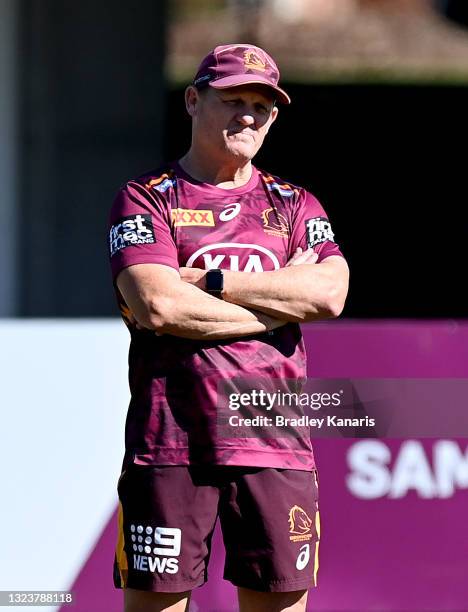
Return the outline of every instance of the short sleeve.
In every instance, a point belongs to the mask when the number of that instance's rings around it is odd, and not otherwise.
[[[170,205],[163,200],[146,192],[145,187],[135,182],[129,182],[118,193],[111,210],[109,221],[109,253],[113,279],[115,280],[120,271],[132,265],[146,263],[163,264],[179,270],[177,250],[171,231],[171,220]]]
[[[323,208],[318,200],[312,194],[302,189],[299,193],[297,204],[293,214],[289,256],[291,256],[298,247],[305,249],[312,248],[319,256],[318,262],[330,256],[334,255],[343,256],[334,238],[334,234],[329,220]]]

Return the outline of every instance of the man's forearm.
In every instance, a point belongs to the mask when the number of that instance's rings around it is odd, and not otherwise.
[[[291,321],[303,322],[334,317],[339,315],[343,307],[347,291],[347,268],[343,266],[338,271],[336,265],[329,265],[326,261],[321,264],[311,265],[304,264],[280,269],[275,271],[258,273],[249,273],[225,271],[224,276],[224,284],[223,299],[228,302],[259,310],[272,316]]]
[[[135,320],[140,327],[152,330],[160,334],[166,334],[195,339],[205,339],[210,340],[232,338],[257,334],[274,329],[286,323],[265,314],[238,305],[225,302],[207,294],[193,285],[181,281],[177,272],[160,266],[141,265],[125,269],[118,278],[118,286]]]
[[[285,323],[262,312],[227,303],[205,294],[209,301],[201,300],[195,301],[190,304],[177,305],[173,302],[164,318],[155,330],[159,333],[200,340],[213,340],[234,338],[252,335],[269,331],[281,326]]]

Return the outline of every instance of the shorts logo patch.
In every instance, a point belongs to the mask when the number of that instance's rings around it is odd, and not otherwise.
[[[137,214],[123,217],[111,227],[109,234],[109,241],[110,255],[112,256],[122,249],[130,246],[142,244],[151,244],[156,242],[150,214]]]
[[[285,216],[280,213],[275,214],[273,208],[269,208],[262,211],[261,215],[263,222],[263,226],[264,232],[270,235],[283,238],[287,237],[289,233],[289,229],[287,220]]]
[[[323,242],[328,241],[334,242],[334,233],[332,232],[331,225],[327,218],[323,217],[315,217],[305,221],[306,231],[307,248],[312,248],[316,245]]]
[[[297,558],[296,563],[296,569],[301,570],[303,570],[307,565],[310,559],[310,548],[309,544],[304,544],[300,549],[300,553]]]
[[[294,542],[311,540],[312,536],[311,530],[313,521],[301,507],[294,505],[289,512],[289,526],[290,540]]]
[[[178,559],[174,558],[179,556],[181,548],[181,529],[177,528],[158,527],[154,528],[149,526],[130,524],[130,539],[132,548],[134,552],[133,557],[133,568],[140,571],[174,574],[178,573]]]
[[[172,221],[175,227],[196,226],[202,226],[213,227],[215,224],[212,210],[194,210],[177,208],[172,210]]]

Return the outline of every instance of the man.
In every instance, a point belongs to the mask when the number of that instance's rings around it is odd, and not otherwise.
[[[240,611],[305,610],[308,587],[315,585],[318,562],[319,519],[316,471],[309,437],[260,439],[252,435],[225,435],[218,422],[220,382],[251,376],[278,381],[305,378],[305,350],[298,323],[338,316],[343,308],[348,286],[348,267],[335,242],[324,209],[310,193],[255,168],[251,162],[278,114],[276,103],[290,104],[289,96],[278,86],[279,72],[274,60],[263,50],[252,45],[234,44],[216,47],[202,62],[193,82],[185,91],[186,108],[192,119],[192,142],[189,151],[180,159],[128,183],[119,192],[111,212],[110,251],[113,276],[121,311],[132,335],[129,360],[131,396],[126,428],[126,451],[119,486],[119,534],[114,571],[115,586],[124,589],[126,611],[187,610],[191,590],[205,582],[212,533],[219,513],[226,551],[225,577],[238,587]]]

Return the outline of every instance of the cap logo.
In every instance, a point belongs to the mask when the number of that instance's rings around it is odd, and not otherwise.
[[[195,86],[212,79],[212,75],[208,74],[200,77],[193,82],[195,83],[193,83]]]
[[[244,67],[264,72],[266,68],[266,64],[255,50],[248,50],[244,52]]]

